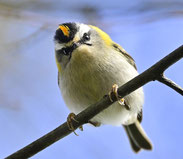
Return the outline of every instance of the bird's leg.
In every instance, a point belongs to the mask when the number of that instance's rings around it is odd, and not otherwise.
[[[98,122],[88,121],[88,123],[96,127],[98,127],[102,124],[99,122]]]
[[[109,94],[109,98],[111,102],[113,102],[112,95],[113,92],[119,104],[124,106],[127,110],[130,110],[130,106],[126,103],[124,98],[123,98],[119,95],[118,94],[118,86],[119,85],[115,84],[112,86],[112,90],[109,92],[108,96]]]
[[[74,121],[78,123],[78,121],[73,117],[77,116],[73,113],[70,113],[67,118],[67,123],[69,130],[73,131],[76,136],[78,136],[78,135],[75,131],[73,124],[73,120]],[[78,128],[82,131],[83,131],[83,127],[81,126]]]

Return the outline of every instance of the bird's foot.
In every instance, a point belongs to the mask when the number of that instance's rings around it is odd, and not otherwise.
[[[124,98],[121,97],[118,93],[118,85],[116,84],[115,83],[112,87],[112,88],[108,95],[109,95],[109,98],[111,102],[113,102],[112,95],[113,93],[116,98],[119,104],[124,106],[127,110],[130,110],[130,106],[126,103]]]
[[[67,118],[67,123],[69,130],[73,131],[76,136],[78,136],[78,135],[75,131],[75,129],[73,125],[73,121],[78,122],[76,123],[80,122],[76,120],[75,117],[76,115],[74,113],[70,113]],[[81,126],[78,128],[82,131],[83,131],[83,127]]]
[[[88,121],[88,123],[96,127],[98,127],[102,124],[99,122],[98,122]]]

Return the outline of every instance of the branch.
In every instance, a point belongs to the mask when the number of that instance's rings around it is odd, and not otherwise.
[[[174,82],[169,79],[163,75],[160,75],[160,76],[157,80],[162,83],[168,86],[173,89],[177,92],[181,94],[182,96],[183,94],[183,89],[178,85]]]
[[[160,78],[158,77],[163,74],[166,69],[179,60],[183,57],[183,44],[182,46],[175,50],[148,69],[122,86],[118,89],[118,94],[123,97],[124,97],[147,83],[151,81],[158,80],[162,82]],[[30,157],[34,155],[60,139],[73,132],[68,128],[66,121],[65,123],[55,129],[42,137],[28,145],[16,152],[7,157],[6,159],[17,159],[21,158],[21,159]],[[112,103],[116,101],[116,97],[112,96],[113,102],[111,102],[108,95],[105,95],[101,100],[94,104],[93,104],[78,114],[75,118],[78,122],[73,122],[73,125],[76,130],[79,126],[80,126],[86,123],[92,118],[99,113],[110,106]],[[162,83],[166,83],[166,85],[170,86],[166,81]],[[175,89],[176,85],[174,85]]]

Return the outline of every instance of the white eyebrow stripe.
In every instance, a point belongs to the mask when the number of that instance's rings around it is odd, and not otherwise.
[[[84,33],[88,33],[90,29],[90,27],[89,26],[84,24],[80,24],[79,33],[80,37],[82,37]]]
[[[55,42],[55,49],[56,51],[61,49],[65,46],[57,42]]]

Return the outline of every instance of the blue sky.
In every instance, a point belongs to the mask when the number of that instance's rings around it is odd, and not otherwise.
[[[20,5],[21,1],[12,5],[12,16],[10,11],[10,17],[4,16],[6,12],[0,18],[0,33],[1,37],[0,50],[0,73],[1,77],[0,82],[0,123],[1,127],[0,136],[0,159],[10,154],[35,140],[58,126],[66,120],[69,111],[65,105],[57,85],[57,69],[55,63],[53,37],[58,24],[63,22],[76,21],[87,23],[94,23],[109,34],[114,41],[122,45],[125,49],[135,60],[140,73],[181,45],[183,41],[183,16],[166,16],[174,11],[178,11],[182,4],[177,5],[168,5],[171,1],[164,1],[155,7],[151,4],[141,0],[137,3],[132,3],[125,1],[119,1],[106,3],[95,1],[91,2],[87,1],[76,1],[64,2],[64,8],[61,2],[55,0],[51,2],[48,0],[46,2],[40,1],[42,8],[32,2],[22,9]],[[153,151],[142,151],[138,154],[134,154],[131,149],[126,135],[122,127],[115,127],[108,125],[96,128],[84,124],[84,132],[77,131],[78,137],[72,134],[59,141],[31,158],[38,159],[62,158],[69,159],[73,158],[88,159],[118,159],[122,158],[137,159],[172,158],[179,159],[183,158],[182,146],[183,138],[182,116],[183,108],[183,100],[182,96],[161,83],[156,82],[152,82],[144,86],[145,96],[144,113],[142,125],[153,143]],[[183,74],[182,72],[183,64],[182,59],[164,73],[171,79],[183,87]],[[97,12],[87,16],[78,10],[83,6],[98,7]],[[14,11],[20,10],[21,17],[13,17]],[[146,6],[147,10],[140,12],[141,6]],[[136,5],[140,9],[135,9]],[[154,1],[155,4],[159,1]]]

